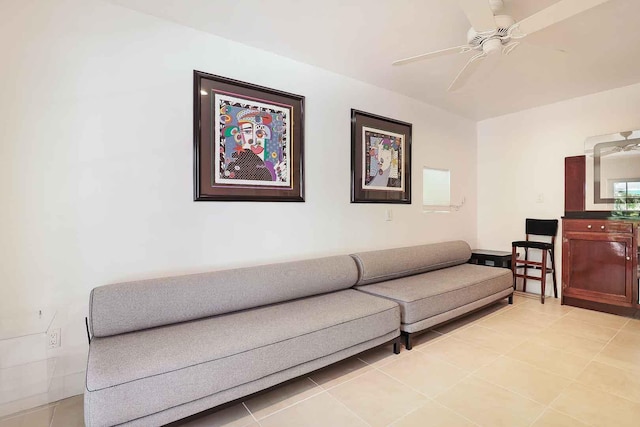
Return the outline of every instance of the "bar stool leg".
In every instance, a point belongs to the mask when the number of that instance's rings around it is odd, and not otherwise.
[[[542,249],[542,256],[541,277],[541,303],[544,304],[545,300],[545,287],[546,283],[547,267],[547,253],[548,253],[546,249]]]
[[[526,292],[527,278],[526,276],[528,275],[528,264],[525,262],[528,261],[528,248],[525,248],[525,261],[524,268],[523,287],[523,292]]]
[[[516,255],[517,257],[516,251],[516,247],[512,245],[511,265],[513,280],[513,289],[516,290]]]
[[[550,252],[551,260],[552,272],[553,278],[552,276],[553,282],[554,296],[557,300],[558,296],[557,285],[556,274],[555,259],[553,250],[551,250]]]

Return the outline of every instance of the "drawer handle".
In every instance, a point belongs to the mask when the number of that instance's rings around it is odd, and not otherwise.
[[[627,256],[626,259],[628,261],[632,260],[631,259],[631,257]]]
[[[586,226],[588,227],[586,228],[591,229],[592,227],[592,225],[590,224]]]
[[[605,226],[603,225],[600,227],[603,231],[605,228]]]

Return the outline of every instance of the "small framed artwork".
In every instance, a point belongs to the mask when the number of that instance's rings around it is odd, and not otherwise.
[[[351,114],[351,203],[396,203],[411,204],[411,140],[412,124],[352,109]]]
[[[303,163],[304,127],[304,97],[194,70],[194,201],[281,201],[304,202]]]

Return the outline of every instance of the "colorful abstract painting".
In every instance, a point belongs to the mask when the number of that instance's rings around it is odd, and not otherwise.
[[[398,120],[358,110],[351,109],[351,203],[388,203],[411,204],[411,156],[412,124]]]
[[[211,150],[215,157],[213,163],[213,184],[290,187],[292,180],[290,171],[292,110],[290,106],[271,104],[261,100],[241,98],[233,95],[216,93],[213,99],[214,104],[212,110],[215,116],[213,121],[215,128],[213,134],[217,136],[217,146]]]
[[[304,96],[208,73],[194,70],[193,94],[194,98],[193,123],[194,147],[194,201],[224,202],[228,201],[251,202],[304,202]]]
[[[404,191],[404,186],[402,166],[404,163],[404,135],[394,133],[364,126],[362,129],[362,168],[363,172],[362,177],[362,189],[378,191]]]

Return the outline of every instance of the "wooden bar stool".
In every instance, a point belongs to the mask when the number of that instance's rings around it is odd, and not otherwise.
[[[526,292],[527,279],[538,280],[541,282],[541,303],[544,304],[545,298],[546,276],[551,272],[553,281],[554,297],[558,298],[555,262],[554,246],[558,228],[558,220],[526,219],[526,241],[512,241],[512,263],[513,281],[514,291],[516,287],[516,279],[519,277],[523,278],[523,292]],[[535,261],[529,260],[529,249],[536,249],[541,251],[542,255],[541,261]],[[551,237],[551,242],[545,242],[532,240],[530,236],[542,236]],[[528,269],[541,270],[541,276],[529,276]],[[525,255],[524,259],[517,259],[517,248],[523,248]],[[519,269],[524,269],[524,273],[519,273]],[[550,254],[550,267],[547,263]]]

